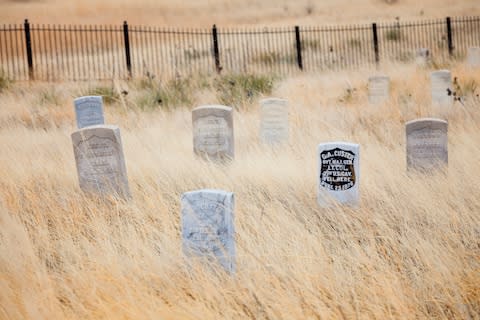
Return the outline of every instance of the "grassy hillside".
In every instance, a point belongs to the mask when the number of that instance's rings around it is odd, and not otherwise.
[[[168,105],[152,102],[146,106],[140,101],[158,87],[139,82],[26,84],[15,83],[4,87],[0,94],[0,300],[0,319],[122,318],[129,319],[316,319],[320,318],[357,319],[480,319],[480,184],[477,175],[480,158],[480,100],[472,94],[480,81],[480,74],[460,64],[450,66],[468,100],[464,107],[457,102],[450,112],[442,113],[430,107],[429,70],[406,66],[391,66],[382,71],[392,77],[392,101],[386,106],[374,107],[367,105],[366,86],[368,77],[374,70],[306,75],[273,80],[273,87],[257,87],[259,94],[250,98],[241,87],[230,96],[235,109],[236,160],[229,166],[218,166],[195,159],[192,153],[191,107],[221,101],[225,91],[215,87],[216,78],[195,79],[182,99],[179,92],[169,91],[174,100]],[[73,97],[98,89],[111,99],[106,107],[106,122],[120,126],[133,198],[130,202],[88,197],[79,190],[70,136],[74,130]],[[233,278],[218,270],[204,270],[201,264],[188,268],[181,252],[180,225],[180,194],[200,188],[218,188],[234,192],[236,197],[236,231],[238,272]],[[343,207],[321,210],[316,203],[316,145],[333,139],[360,143],[361,203],[358,209]],[[449,123],[449,166],[447,171],[429,176],[406,174],[404,122],[422,116],[447,116]],[[286,98],[290,103],[291,138],[288,144],[275,150],[259,144],[259,98],[268,95]]]

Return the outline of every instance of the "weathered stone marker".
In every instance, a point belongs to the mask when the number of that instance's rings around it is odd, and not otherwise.
[[[385,76],[375,76],[369,78],[368,90],[369,92],[369,104],[374,105],[385,103],[389,99],[390,87],[390,81],[389,77]]]
[[[77,126],[80,129],[89,126],[97,125],[101,125],[105,123],[104,121],[103,102],[101,96],[83,96],[85,97],[80,97],[74,100],[74,104],[76,116]]]
[[[415,55],[415,63],[420,66],[425,66],[429,62],[431,58],[429,49],[425,48],[420,48],[416,50]]]
[[[193,140],[194,152],[198,155],[213,160],[225,160],[234,158],[234,141],[233,118],[233,108],[220,105],[209,105],[195,108],[192,112],[193,134]]]
[[[435,71],[431,73],[431,86],[432,104],[437,106],[444,107],[449,107],[453,105],[453,96],[451,93],[453,90],[452,79],[450,70],[438,70],[440,71]]]
[[[287,142],[289,137],[288,105],[287,100],[275,98],[268,98],[260,101],[261,109],[260,140],[264,143],[273,145]]]
[[[203,189],[184,193],[181,198],[181,207],[183,251],[186,256],[201,256],[218,261],[225,270],[231,273],[235,272],[235,242],[234,238],[235,234],[234,223],[234,193],[218,190]]]
[[[440,119],[426,118],[414,120],[406,123],[406,133],[407,169],[413,169],[421,171],[426,171],[448,165],[448,123],[445,121]]]
[[[480,67],[480,47],[469,47],[467,53],[467,61],[469,66],[472,67]]]
[[[71,135],[72,139],[80,187],[83,191],[104,194],[111,194],[126,198],[130,196],[124,156],[119,127],[108,125],[97,125],[78,130]]]
[[[320,206],[325,207],[334,205],[335,203],[346,204],[354,206],[358,204],[359,200],[359,178],[360,174],[359,161],[359,144],[343,142],[331,142],[319,144],[318,149],[318,202]]]

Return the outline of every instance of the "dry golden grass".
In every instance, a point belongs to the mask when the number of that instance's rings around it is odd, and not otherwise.
[[[443,18],[447,16],[480,15],[480,5],[477,0],[463,0],[459,1],[445,0],[345,0],[325,1],[303,0],[187,0],[183,1],[161,0],[81,0],[60,1],[48,0],[0,0],[0,23],[20,23],[27,17],[34,23],[101,24],[120,24],[126,19],[132,24],[144,24],[156,26],[196,26],[209,27],[214,23],[221,26],[244,25],[292,25],[297,24],[315,25],[380,21],[387,20],[391,21],[398,16],[403,20],[425,18]]]
[[[422,176],[406,173],[404,122],[418,117],[439,115],[429,104],[429,71],[411,66],[391,66],[382,71],[392,76],[392,103],[376,108],[367,105],[366,82],[372,70],[297,76],[279,81],[272,94],[290,100],[291,139],[288,145],[273,151],[258,142],[259,118],[257,102],[241,104],[235,113],[236,159],[230,166],[220,167],[195,159],[192,153],[191,108],[201,103],[214,103],[215,93],[206,91],[196,93],[193,104],[169,111],[156,110],[144,112],[115,103],[106,107],[106,120],[121,129],[133,199],[129,202],[89,198],[79,190],[70,135],[75,130],[72,100],[84,83],[17,84],[0,94],[0,279],[0,319],[78,319],[95,318],[124,319],[326,319],[480,319],[480,183],[478,177],[480,158],[480,102],[470,97],[465,107],[457,104],[449,115],[449,168],[445,174]],[[184,192],[201,188],[215,188],[233,191],[236,197],[236,232],[238,272],[232,278],[218,270],[203,270],[201,265],[187,269],[181,250],[179,196]],[[353,141],[361,144],[361,206],[357,209],[347,208],[319,209],[316,203],[316,147],[318,143],[333,140]],[[451,66],[462,85],[472,80],[480,83],[480,74],[459,64]],[[340,102],[349,86],[357,89],[347,101]],[[118,87],[129,88],[130,96],[136,94],[132,83],[118,83]]]

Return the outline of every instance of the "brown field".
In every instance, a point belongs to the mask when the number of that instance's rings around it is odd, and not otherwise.
[[[347,0],[326,1],[300,0],[189,0],[182,1],[160,0],[105,0],[101,1],[93,0],[56,1],[52,0],[35,1],[27,0],[0,0],[0,23],[20,23],[27,17],[34,23],[57,24],[120,24],[125,20],[134,25],[139,24],[157,26],[184,26],[209,27],[215,23],[220,26],[247,25],[316,25],[348,23],[391,21],[398,17],[402,20],[416,20],[424,18],[443,18],[447,16],[480,15],[480,3],[476,0],[359,0],[355,1]]]
[[[266,85],[251,98],[242,87],[230,92],[225,76],[180,78],[176,84],[143,80],[102,82],[12,83],[0,76],[0,319],[480,319],[480,182],[478,178],[480,155],[480,70],[466,67],[462,61],[442,63],[422,69],[413,65],[384,65],[381,70],[335,71],[271,79],[273,86]],[[151,1],[0,1],[0,22],[19,23],[26,17],[36,23],[118,24],[127,19],[132,24],[191,26],[230,25],[268,25],[352,23],[391,20],[399,16],[402,20],[480,14],[479,0],[395,1],[370,0],[348,1],[251,1],[245,0]],[[130,201],[96,198],[80,192],[70,134],[76,130],[72,99],[95,89],[105,96],[106,123],[120,126],[132,196]],[[224,189],[235,193],[237,272],[234,277],[198,263],[188,268],[181,249],[180,197],[183,192],[204,188]],[[360,204],[358,208],[341,207],[322,209],[316,204],[317,144],[330,141],[350,141],[360,144]],[[195,159],[192,150],[191,108],[220,102],[234,106],[236,159],[231,165],[221,166]],[[449,169],[428,175],[406,173],[405,122],[420,117],[443,117],[449,121]],[[259,99],[266,96],[284,97],[290,104],[290,143],[273,150],[259,143]],[[467,100],[463,105],[458,101],[450,111],[431,107],[429,73],[436,67],[449,68],[459,84],[455,90]],[[378,72],[391,76],[391,100],[384,106],[372,107],[367,104],[367,77]]]

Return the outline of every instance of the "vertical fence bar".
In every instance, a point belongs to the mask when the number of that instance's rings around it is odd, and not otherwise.
[[[94,35],[93,46],[94,49],[96,62],[94,63],[95,69],[96,78],[98,79],[102,79],[101,73],[102,73],[101,69],[104,65],[101,61],[102,57],[103,59],[101,44],[98,40],[98,35],[99,27],[101,26],[94,25],[93,34]]]
[[[452,34],[451,19],[450,17],[447,17],[446,20],[447,35],[448,43],[448,50],[450,58],[453,57],[453,48],[454,50]]]
[[[49,73],[47,70],[47,76],[51,77],[49,79],[55,80],[56,79],[55,72],[55,65],[53,56],[52,35],[52,29],[49,23],[47,27],[47,28],[45,34],[48,34],[48,43],[47,41],[48,49],[46,50],[47,60],[47,66],[49,66]]]
[[[290,32],[289,28],[282,28],[282,41],[280,50],[288,50],[288,54],[290,55],[290,50],[291,50],[289,45],[290,43]],[[283,71],[285,75],[289,74],[290,58],[286,58],[283,64]]]
[[[68,49],[69,45],[67,41],[67,38],[66,25],[63,25],[63,28],[59,27],[61,31],[60,36],[60,41],[62,49],[63,54],[62,55],[62,71],[64,72],[65,76],[64,80],[69,80],[70,78],[70,70],[69,55],[69,51]],[[63,42],[61,35],[63,31]]]
[[[56,71],[56,75],[57,79],[62,78],[60,77],[64,78],[62,65],[64,65],[60,62],[63,55],[63,50],[61,50],[61,43],[60,41],[60,45],[58,45],[57,34],[61,26],[57,25],[53,25],[53,43],[55,55],[56,67],[57,65]],[[60,37],[59,33],[58,37]]]
[[[118,69],[117,71],[115,65],[116,60],[115,57],[116,53],[114,51],[114,46],[112,32],[112,28],[114,28],[110,25],[108,25],[104,27],[107,50],[106,53],[106,58],[108,62],[109,67],[107,71],[107,74],[113,78],[115,77],[115,73],[116,71],[119,73],[117,77],[121,79],[120,74]]]
[[[373,40],[374,50],[375,56],[375,60],[376,64],[378,64],[380,60],[379,57],[379,48],[378,41],[377,24],[375,23],[372,24]]]
[[[214,23],[212,30],[213,44],[214,58],[215,62],[216,72],[219,73],[221,72],[220,57],[219,52],[218,39],[217,28],[215,24]]]
[[[25,19],[24,23],[24,27],[26,46],[27,59],[28,67],[29,79],[32,80],[34,79],[33,66],[33,59],[31,42],[30,25],[28,19]]]
[[[87,54],[86,54],[88,66],[88,78],[90,79],[92,78],[91,74],[95,74],[95,61],[94,48],[94,43],[92,39],[93,32],[92,31],[92,25],[88,25],[90,26],[85,30],[86,38],[86,42]],[[95,78],[95,76],[92,77]]]
[[[12,51],[13,46],[12,43],[13,43],[12,38],[12,34],[15,27],[10,24],[8,26],[8,37],[6,37],[6,40],[7,44],[6,49],[7,61],[9,61],[9,64],[8,69],[10,69],[13,75],[15,72],[15,56],[13,52]],[[7,58],[10,57],[10,59]]]
[[[17,27],[17,25],[14,25],[14,37],[15,41],[14,45],[15,49],[15,62],[14,64],[16,68],[16,72],[19,76],[20,74],[20,68],[18,59],[20,58],[19,49]]]
[[[86,60],[85,62],[86,56],[88,60],[88,56],[86,35],[86,30],[87,26],[85,25],[79,25],[80,35],[79,33],[81,55],[78,60],[81,64],[82,66],[81,71],[82,69],[82,78],[80,79],[87,80],[88,78],[87,74],[89,67],[88,65],[87,67],[87,63]]]
[[[242,61],[238,69],[242,71],[240,72],[247,72],[248,68],[248,64],[250,63],[250,56],[249,43],[247,34],[247,30],[244,28],[240,30],[240,46],[242,49]]]
[[[174,31],[171,27],[167,27],[166,34],[166,38],[167,38],[166,42],[170,45],[168,45],[167,54],[169,58],[169,62],[167,65],[170,71],[170,77],[175,77],[176,75],[176,64],[173,50],[175,43],[173,36]]]
[[[295,35],[296,43],[297,59],[297,63],[300,70],[303,70],[302,52],[301,43],[300,30],[299,26],[295,26]]]
[[[131,61],[130,48],[129,33],[129,29],[127,21],[124,21],[123,27],[124,39],[125,51],[126,63],[128,74],[128,78],[131,78],[132,76],[132,68]]]
[[[79,26],[75,25],[74,24],[73,28],[70,33],[73,39],[74,37],[75,41],[74,39],[75,47],[75,51],[74,49],[75,54],[73,62],[75,67],[75,79],[73,80],[81,80],[82,76],[82,72],[80,60],[80,51],[81,53],[79,38],[81,34],[81,30]]]
[[[14,73],[9,73],[9,67],[7,55],[6,51],[7,45],[6,37],[7,33],[6,25],[4,23],[3,28],[1,25],[0,27],[0,62],[4,62],[5,60],[6,70],[0,67],[0,74],[1,72],[5,72],[9,75]],[[5,54],[2,52],[4,52],[3,48],[5,48]],[[15,76],[11,76],[12,78]]]
[[[252,45],[254,49],[254,53],[253,58],[254,56],[254,62],[256,59],[257,66],[255,66],[254,70],[257,69],[262,71],[263,72],[264,57],[262,57],[263,53],[262,52],[259,48],[258,39],[261,35],[262,31],[254,29],[251,29],[251,31],[250,35],[252,39]]]
[[[35,77],[38,79],[45,80],[44,73],[44,61],[43,63],[44,54],[41,54],[45,51],[43,49],[44,37],[42,25],[30,25],[30,30],[36,30],[31,35],[33,39],[31,45],[32,50],[36,53],[33,57],[35,67],[36,65]]]

